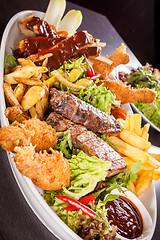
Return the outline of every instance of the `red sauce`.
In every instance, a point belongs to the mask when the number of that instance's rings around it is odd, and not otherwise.
[[[124,197],[120,196],[119,198],[109,202],[106,204],[108,220],[112,220],[112,224],[116,226],[117,226],[117,233],[124,237],[131,239],[139,237],[142,233],[143,229],[143,222],[142,217],[139,211],[135,205],[128,199]]]

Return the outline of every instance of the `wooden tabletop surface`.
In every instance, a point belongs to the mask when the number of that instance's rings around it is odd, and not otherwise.
[[[76,8],[81,10],[84,16],[84,19],[81,28],[86,29],[97,38],[108,43],[102,54],[112,54],[122,41],[128,45],[128,52],[130,53],[132,61],[137,61],[132,53],[133,52],[142,64],[149,62],[156,65],[157,63],[154,51],[155,47],[154,36],[154,20],[153,1],[139,1],[134,0],[126,1],[107,0],[104,7],[104,1],[99,1],[99,5],[93,1],[79,1],[77,0],[67,4],[67,9]],[[52,240],[56,239],[44,226],[28,205],[19,188],[9,164],[6,153],[1,147],[0,150],[0,160],[1,164],[0,171],[0,240]],[[32,1],[30,0],[25,1],[17,0],[5,0],[1,6],[0,23],[0,36],[1,38],[5,27],[10,18],[16,13],[23,10],[32,10],[45,11],[49,1],[37,0]],[[157,197],[157,204],[158,208],[157,215],[157,223],[154,235],[152,240],[158,240],[160,235],[160,186],[158,181],[155,185]],[[151,128],[150,133],[150,142],[156,146],[160,147],[160,133]],[[104,15],[103,16],[90,11],[92,10],[93,10]],[[119,35],[112,26],[113,25],[119,33]],[[74,3],[79,4],[80,7],[74,4]],[[88,7],[86,9],[82,7]],[[101,30],[105,28],[105,31]]]

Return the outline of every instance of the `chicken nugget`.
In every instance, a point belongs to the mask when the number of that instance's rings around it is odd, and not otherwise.
[[[39,187],[44,190],[48,190],[53,191],[60,190],[63,186],[66,187],[69,185],[70,181],[70,175],[71,173],[69,165],[68,160],[64,158],[62,153],[51,149],[51,154],[47,153],[46,151],[37,153],[35,150],[35,146],[29,145],[31,146],[23,147],[24,148],[19,147],[15,147],[16,156],[15,154],[14,159],[17,167],[22,174],[31,179],[33,183]]]

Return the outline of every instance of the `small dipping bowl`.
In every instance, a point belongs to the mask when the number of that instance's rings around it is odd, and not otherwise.
[[[128,199],[131,204],[136,207],[140,214],[142,218],[143,228],[142,232],[140,236],[135,238],[129,238],[122,236],[121,235],[117,233],[116,235],[116,239],[125,240],[130,240],[128,239],[137,240],[151,240],[153,232],[154,226],[153,228],[153,223],[150,215],[147,210],[142,203],[138,198],[137,196],[136,196],[130,191],[124,188],[123,189],[125,192],[125,194],[118,191],[118,189],[113,190],[111,193],[112,194],[116,194],[125,199]]]

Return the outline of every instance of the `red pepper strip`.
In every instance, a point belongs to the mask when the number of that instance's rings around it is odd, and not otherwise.
[[[87,72],[89,76],[90,77],[94,76],[94,72],[93,68],[89,68],[88,67]]]
[[[85,205],[77,201],[66,196],[56,196],[56,198],[57,198],[67,203],[68,203],[73,206],[80,210],[81,209],[83,213],[91,218],[94,218],[96,216],[96,212],[95,212],[91,209]]]
[[[78,201],[81,202],[81,203],[86,205],[87,204],[91,201],[92,201],[96,199],[94,195],[93,194],[89,194],[91,195],[86,196]],[[71,211],[75,210],[77,209],[73,206],[68,206],[70,207],[65,207],[64,210]]]

